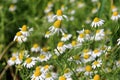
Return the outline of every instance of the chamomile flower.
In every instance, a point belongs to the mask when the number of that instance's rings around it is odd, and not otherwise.
[[[97,17],[95,17],[91,25],[93,27],[97,27],[98,25],[98,27],[103,25],[104,24],[104,20],[101,19]]]
[[[77,41],[79,41],[81,43],[85,41],[85,34],[84,33],[80,33],[77,39]]]
[[[33,67],[35,64],[36,63],[35,58],[31,57],[27,57],[29,58],[26,58],[25,62],[23,64],[24,67],[29,68]]]
[[[84,75],[89,76],[91,76],[93,74],[92,70],[92,66],[88,65],[86,66],[85,67],[85,71]]]
[[[101,67],[102,63],[102,60],[95,60],[92,64],[92,68],[95,69],[97,67]]]
[[[46,65],[41,68],[41,72],[44,73],[48,72],[53,69],[53,66],[51,65]]]
[[[51,57],[53,55],[49,54],[40,54],[39,58],[38,56],[37,59],[37,60],[41,62],[46,61],[48,61]]]
[[[100,77],[100,75],[96,74],[95,76],[94,74],[93,80],[101,80]]]
[[[71,34],[63,34],[61,40],[61,41],[65,41],[69,40],[72,36]]]
[[[94,14],[98,12],[98,8],[93,8],[92,11],[93,15]]]
[[[118,8],[114,5],[111,6],[112,12],[114,12],[118,11]]]
[[[10,4],[9,10],[10,12],[14,12],[17,8],[17,6],[13,4],[11,6]]]
[[[31,80],[44,80],[44,73],[43,73],[38,69],[36,70],[35,70],[33,75],[31,76]]]
[[[92,57],[97,58],[95,57],[99,57],[102,53],[103,52],[99,49],[94,49],[93,54],[92,52]]]
[[[98,41],[104,39],[105,35],[104,29],[100,29],[96,30],[96,32],[95,37],[94,37],[96,41]]]
[[[111,18],[113,21],[117,21],[120,17],[120,14],[116,11],[115,13],[114,11],[111,17]]]
[[[31,49],[32,52],[37,52],[35,53],[40,52],[40,48],[38,44],[36,42]]]
[[[75,40],[74,40],[69,44],[66,45],[70,47],[73,48],[79,48],[82,44]]]
[[[44,11],[45,14],[46,12],[46,14],[50,12],[52,10],[51,7],[46,7]]]
[[[68,78],[71,77],[72,73],[73,74],[71,70],[68,68],[67,67],[64,71],[64,76]]]
[[[53,12],[49,12],[46,17],[48,22],[54,22],[54,19],[51,18],[54,16]]]
[[[54,80],[58,78],[58,74],[53,72],[47,72],[45,75],[45,80]]]
[[[50,54],[49,49],[47,47],[43,47],[41,50],[41,53],[46,54]]]
[[[22,32],[18,31],[20,32],[17,32],[14,38],[14,41],[17,41],[19,43],[26,42],[27,41],[27,37],[22,34]]]
[[[76,71],[80,73],[85,71],[85,67],[79,66],[76,68]]]
[[[57,45],[57,49],[54,50],[56,55],[58,55],[59,57],[59,55],[64,53],[67,48],[67,46],[63,43],[65,42],[59,42]]]
[[[61,27],[61,20],[58,20],[54,22],[53,26],[52,26],[49,28],[50,32],[54,34],[55,33],[59,33],[60,31],[63,35],[64,34],[63,29]]]
[[[62,4],[61,9],[63,11],[67,10],[67,8],[64,4],[63,6]]]
[[[67,60],[69,61],[74,62],[77,64],[81,64],[80,57],[79,55],[75,55],[71,57]]]
[[[120,38],[116,41],[118,41],[117,45],[120,45]]]
[[[53,19],[62,20],[65,18],[67,21],[68,19],[66,15],[63,15],[63,14],[62,10],[58,9],[60,10],[57,10],[56,15],[53,16]]]
[[[67,78],[64,76],[60,76],[58,80],[73,80],[71,77]]]
[[[8,65],[12,66],[13,65],[16,63],[17,59],[17,57],[16,56],[12,56],[8,61]]]
[[[20,31],[23,35],[27,37],[28,36],[29,36],[31,31],[33,31],[33,28],[30,28],[26,26],[28,25],[23,25],[22,28],[18,28],[22,31]]]
[[[78,8],[82,8],[85,7],[85,3],[81,2],[80,1],[77,5]]]
[[[54,35],[49,31],[48,30],[45,34],[45,38],[49,38],[51,35]]]

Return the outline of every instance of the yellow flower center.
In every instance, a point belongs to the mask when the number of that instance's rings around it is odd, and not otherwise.
[[[23,31],[27,31],[27,26],[25,25],[23,25],[21,30]]]
[[[31,58],[27,58],[26,61],[27,65],[28,64],[32,62],[32,59]]]
[[[17,32],[16,35],[17,36],[21,36],[23,34],[21,32]]]
[[[62,10],[57,10],[57,16],[62,16]]]
[[[95,17],[93,21],[94,22],[99,22],[101,20],[97,17]]]
[[[96,33],[99,33],[100,31],[101,30],[96,30]]]
[[[95,49],[94,52],[96,54],[100,51],[97,49]]]
[[[46,56],[43,54],[42,54],[38,57],[41,59],[45,59]]]
[[[69,35],[65,34],[64,33],[63,37],[67,37]]]
[[[38,44],[34,44],[33,46],[34,48],[38,48],[39,45]]]
[[[59,80],[65,80],[67,79],[63,76],[61,76],[60,75]]]
[[[19,55],[19,59],[22,60],[23,58],[23,53],[20,53]]]
[[[35,69],[36,71],[41,69],[40,68],[38,65]]]
[[[17,60],[16,59],[16,57],[14,56],[10,59],[13,61]]]
[[[48,78],[52,76],[51,73],[47,73],[46,76],[46,78]]]
[[[113,16],[118,16],[118,12],[113,12]]]
[[[98,61],[94,61],[93,64],[96,65],[100,63]]]
[[[111,8],[114,9],[117,7],[113,5],[112,4]]]
[[[46,34],[50,34],[50,31],[47,31]]]
[[[84,49],[83,51],[84,53],[88,53],[90,51],[88,49]]]
[[[61,24],[61,22],[62,21],[58,20],[54,22],[53,26],[56,28],[60,28]]]
[[[84,30],[85,34],[90,34],[90,30],[85,30],[85,32]]]
[[[80,59],[79,55],[75,55],[74,57],[73,55],[73,59],[78,60]]]
[[[64,42],[59,42],[57,46],[60,47],[62,47],[64,44]]]
[[[44,68],[47,69],[49,68],[49,65],[45,65]]]
[[[72,43],[72,46],[74,46],[78,43],[76,41],[72,41],[71,45]]]
[[[100,80],[100,76],[97,74],[94,76],[94,80]]]
[[[92,69],[93,68],[89,65],[88,64],[85,68],[86,71],[90,72]]]
[[[64,73],[66,73],[70,72],[70,69],[68,68],[64,70]]]
[[[37,69],[34,73],[34,76],[37,77],[41,75],[41,72],[38,70]]]
[[[44,47],[41,49],[45,52],[47,52],[49,50],[45,47]]]
[[[80,38],[84,38],[85,35],[82,33],[80,34],[79,35]]]
[[[90,57],[89,54],[85,54],[84,57],[84,59],[88,59]]]
[[[16,6],[12,4],[11,6],[10,4],[10,8],[14,8]]]

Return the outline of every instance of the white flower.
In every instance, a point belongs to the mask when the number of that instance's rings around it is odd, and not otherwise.
[[[64,42],[59,42],[57,46],[57,49],[54,49],[56,55],[59,56],[59,55],[64,53],[68,46],[65,45]]]
[[[92,68],[95,69],[97,67],[101,67],[102,63],[102,60],[96,60],[98,61],[94,61],[92,64]]]
[[[98,0],[90,0],[93,2],[98,2]]]
[[[36,62],[34,57],[28,57],[23,64],[24,67],[29,68],[33,67],[34,66]]]
[[[13,65],[16,63],[17,59],[17,57],[16,56],[12,56],[8,61],[8,65],[12,66]]]
[[[31,49],[32,52],[37,52],[35,53],[40,52],[40,48],[38,44],[36,42]]]
[[[45,75],[45,80],[54,80],[58,78],[58,74],[53,72],[47,72]]]
[[[67,60],[69,61],[74,62],[77,64],[81,64],[80,57],[79,55],[75,55],[71,57]]]
[[[117,60],[115,63],[117,67],[120,67],[120,60]]]
[[[46,65],[41,68],[41,72],[44,73],[48,72],[53,69],[53,66],[51,65]]]
[[[46,7],[44,11],[45,14],[46,12],[46,14],[50,12],[52,9],[48,7]]]
[[[27,41],[27,37],[25,36],[19,31],[18,33],[17,31],[15,38],[14,36],[14,41],[16,41],[20,43],[25,42]]]
[[[85,71],[84,75],[89,76],[91,76],[93,74],[92,69],[93,68],[89,65],[85,66]]]
[[[67,78],[71,77],[72,73],[73,74],[72,70],[71,72],[69,68],[66,68],[64,71],[64,76]]]
[[[50,22],[54,22],[54,19],[51,18],[54,16],[53,12],[49,12],[46,17],[49,23]]]
[[[23,25],[22,28],[18,28],[22,31],[20,31],[23,35],[27,37],[28,36],[29,36],[31,31],[33,31],[33,28],[30,28],[25,25]]]
[[[94,14],[98,12],[98,8],[93,8],[92,11],[93,15]]]
[[[9,10],[11,12],[15,11],[17,9],[16,5],[10,5]]]
[[[40,54],[39,58],[38,56],[37,59],[37,60],[41,62],[46,61],[48,61],[51,57],[53,55],[49,54]]]
[[[61,41],[65,41],[69,40],[72,36],[71,34],[63,34],[62,39],[61,37]]]
[[[63,18],[67,19],[68,20],[67,16],[65,15],[63,15],[62,10],[57,10],[56,16],[55,14],[53,17],[53,19],[62,20],[63,20]]]
[[[112,12],[114,12],[118,11],[118,8],[114,5],[112,5],[111,8],[112,8]]]
[[[97,41],[104,39],[105,35],[104,29],[98,29],[100,30],[96,30],[96,33],[94,38],[92,39],[95,39]]]
[[[85,41],[85,34],[84,33],[80,33],[77,39],[77,41],[79,41],[81,43]]]
[[[64,76],[60,76],[58,80],[74,80],[70,77],[68,78],[63,75]]]
[[[103,25],[104,24],[104,20],[100,19],[97,17],[95,17],[91,25],[93,27],[97,27],[98,25],[98,27]]]
[[[58,20],[54,22],[53,27],[52,25],[49,29],[52,34],[59,33],[60,31],[63,35],[65,33],[63,31],[65,30],[61,28],[61,22],[62,21]]]
[[[120,38],[116,41],[118,41],[117,45],[120,45]]]
[[[78,8],[82,8],[85,7],[85,3],[81,2],[79,2],[77,6]]]
[[[114,11],[111,17],[111,18],[113,21],[117,21],[120,17],[120,14],[116,11],[115,13]]]
[[[97,58],[95,57],[99,57],[102,53],[103,52],[99,49],[95,49],[92,54],[92,57]]]
[[[48,30],[45,34],[45,38],[49,38],[51,35],[54,35],[49,31]]]

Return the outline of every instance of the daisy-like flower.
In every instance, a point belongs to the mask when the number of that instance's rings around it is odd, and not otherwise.
[[[20,31],[23,35],[27,37],[28,36],[29,36],[31,31],[33,31],[33,28],[30,28],[26,26],[28,25],[23,25],[22,28],[18,28],[22,31]]]
[[[49,46],[47,49],[47,47],[43,47],[41,50],[41,53],[46,54],[50,54],[49,50]]]
[[[80,33],[77,39],[77,41],[79,41],[81,43],[85,41],[85,34],[84,33]]]
[[[48,30],[45,34],[45,38],[49,38],[51,35],[54,35],[49,31]]]
[[[67,44],[68,47],[73,48],[79,48],[82,44],[75,40],[74,40],[69,44]]]
[[[85,7],[85,3],[81,2],[80,1],[77,5],[78,8],[82,8]]]
[[[10,12],[14,12],[17,8],[16,5],[12,5],[14,4],[10,5],[9,10]]]
[[[93,80],[101,80],[100,77],[101,76],[97,74],[95,75],[94,76]]]
[[[79,66],[78,66],[76,70],[76,71],[80,73],[84,71],[85,71],[85,67]]]
[[[95,57],[99,57],[102,53],[103,52],[99,49],[95,49],[92,54],[92,57],[97,58]]]
[[[50,12],[52,10],[51,7],[46,7],[44,11],[45,14],[46,12],[46,14]]]
[[[40,52],[40,48],[38,44],[36,42],[31,49],[32,52],[36,52],[36,53]]]
[[[114,12],[118,11],[118,8],[114,5],[111,6],[112,12]]]
[[[111,17],[111,18],[113,21],[117,21],[120,17],[120,14],[116,11],[115,13],[114,11]]]
[[[62,12],[63,11],[67,10],[67,6],[66,8],[63,4],[61,7]]]
[[[117,45],[120,45],[120,38],[116,41],[118,41]]]
[[[60,31],[63,35],[64,34],[63,29],[61,27],[61,20],[58,20],[54,22],[53,27],[52,25],[49,29],[51,33],[52,31],[53,35],[55,33],[59,33]]]
[[[56,15],[53,16],[53,19],[62,20],[63,20],[63,18],[67,19],[68,20],[67,16],[65,14],[64,16],[62,10],[58,9],[60,10],[57,10]]]
[[[104,39],[105,35],[104,29],[100,29],[96,30],[95,38],[94,36],[93,38],[97,41]]]
[[[88,65],[85,67],[85,71],[84,75],[89,76],[91,76],[93,74],[92,70],[92,66]]]
[[[71,77],[72,73],[73,74],[71,70],[68,68],[67,67],[64,71],[64,76],[68,78]]]
[[[46,75],[39,70],[41,69],[37,69],[33,72],[35,73],[31,76],[31,80],[44,80],[44,77]]]
[[[58,74],[53,72],[47,72],[45,75],[45,80],[56,80],[58,78]]]
[[[41,72],[44,73],[48,72],[53,69],[53,66],[51,65],[46,65],[41,68]]]
[[[95,17],[91,25],[93,27],[97,27],[98,25],[98,27],[103,25],[104,24],[104,20],[101,19],[97,17]]]
[[[92,64],[92,68],[95,69],[97,67],[101,67],[102,63],[102,60],[96,60],[98,61],[95,60]]]
[[[98,0],[90,0],[94,3],[95,2],[98,2]]]
[[[80,57],[79,55],[75,55],[71,57],[67,60],[69,61],[74,62],[77,64],[81,64]]]
[[[51,18],[54,16],[53,12],[49,12],[46,17],[48,22],[54,22],[54,19]]]
[[[40,54],[39,58],[38,56],[37,59],[37,60],[41,62],[46,61],[48,61],[51,57],[53,55],[49,54]]]
[[[47,5],[47,7],[52,8],[54,6],[53,3],[54,2],[49,1]]]
[[[19,31],[20,32],[17,32],[14,38],[14,41],[16,41],[20,43],[25,42],[27,41],[27,37],[25,36]]]
[[[17,57],[16,56],[12,56],[10,59],[9,61],[8,59],[8,65],[12,66],[13,65],[16,63],[17,59]]]
[[[60,76],[58,80],[73,80],[71,77],[67,78],[64,76]]]
[[[93,15],[94,14],[98,12],[98,8],[93,8],[92,11]]]
[[[67,46],[63,43],[65,42],[59,42],[57,45],[57,49],[54,50],[56,55],[58,55],[59,57],[59,55],[64,53],[67,48]]]
[[[63,34],[62,39],[61,37],[61,41],[65,41],[69,40],[72,36],[71,34]]]
[[[28,57],[23,64],[24,67],[29,68],[33,67],[35,64],[36,63],[35,58],[31,57]]]
[[[81,60],[83,63],[86,63],[94,60],[94,57],[91,56],[92,52],[91,50],[85,49],[84,51],[83,49],[83,54],[80,56],[82,57]]]

